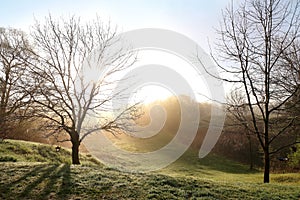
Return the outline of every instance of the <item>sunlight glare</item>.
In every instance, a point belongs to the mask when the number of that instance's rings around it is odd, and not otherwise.
[[[150,84],[152,85],[147,85],[143,86],[138,89],[136,95],[132,98],[134,98],[137,100],[139,100],[146,104],[159,100],[160,101],[172,96],[172,93],[165,88],[159,85]]]
[[[189,63],[185,60],[178,56],[168,52],[161,50],[143,49],[138,52],[138,61],[134,64],[133,68],[146,65],[157,64],[165,66],[170,68],[180,74],[187,82],[191,87],[195,94],[196,99],[198,102],[202,102],[209,101],[209,98],[211,95],[205,81],[203,79],[202,75],[197,72],[191,63]],[[149,84],[141,86],[135,91],[139,94],[134,94],[134,98],[141,98],[141,101],[148,103],[152,101],[165,99],[173,95],[173,91],[169,90],[166,86],[160,85],[157,83],[149,83]],[[191,94],[185,93],[184,93],[178,95],[182,95],[191,96]],[[168,74],[165,75],[168,76]]]

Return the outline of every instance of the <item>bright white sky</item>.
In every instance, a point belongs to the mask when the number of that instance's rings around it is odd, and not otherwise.
[[[34,21],[34,18],[38,19],[42,19],[50,13],[54,17],[74,15],[79,16],[84,20],[93,19],[97,14],[105,20],[110,19],[112,23],[118,25],[120,31],[125,31],[141,28],[160,28],[167,29],[178,32],[187,36],[196,42],[207,52],[209,51],[208,45],[208,41],[214,42],[216,36],[214,28],[218,27],[221,20],[221,10],[225,8],[232,0],[90,0],[88,1],[78,0],[0,0],[0,27],[8,27],[19,28],[27,31]],[[164,97],[171,93],[162,88],[158,89],[156,85],[156,89],[153,87],[148,87],[144,94],[151,93],[155,90],[157,95],[147,99],[147,101],[160,97]]]
[[[113,23],[117,24],[123,31],[139,28],[161,28],[168,29],[179,32],[188,36],[200,44],[204,49],[207,44],[207,37],[213,39],[214,33],[213,27],[217,27],[221,17],[221,9],[225,8],[232,0],[91,0],[87,1],[81,0],[19,0],[1,0],[0,13],[0,26],[8,27],[7,26],[25,29],[29,26],[33,24],[34,18],[42,18],[50,13],[54,16],[71,15],[75,14],[83,19],[87,19],[94,18],[96,14],[106,18],[109,17]]]

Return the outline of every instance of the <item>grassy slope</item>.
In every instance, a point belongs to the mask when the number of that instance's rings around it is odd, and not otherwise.
[[[141,173],[124,173],[104,166],[98,163],[92,158],[86,155],[82,155],[83,165],[79,166],[70,165],[70,152],[64,149],[58,153],[54,152],[54,147],[39,144],[15,141],[8,141],[5,143],[0,143],[0,158],[5,156],[16,158],[18,162],[0,162],[0,199],[177,199],[244,199],[300,199],[300,174],[281,174],[273,175],[272,184],[261,184],[261,173],[247,171],[247,167],[224,159],[214,155],[208,157],[199,161],[194,159],[194,155],[190,153],[167,168],[155,173],[139,174]]]
[[[62,163],[66,163],[71,164],[71,152],[69,149],[63,148],[58,152],[54,151],[56,146],[52,146],[39,143],[23,141],[19,140],[5,140],[4,142],[0,142],[0,162],[3,161],[8,160],[20,162],[39,162]],[[87,154],[80,154],[81,158],[80,158],[83,163],[87,163],[92,162],[99,163],[98,161]]]

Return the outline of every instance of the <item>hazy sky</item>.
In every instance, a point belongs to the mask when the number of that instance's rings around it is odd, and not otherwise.
[[[207,49],[207,39],[213,40],[215,36],[213,27],[217,27],[221,17],[221,10],[227,6],[230,0],[141,0],[91,0],[89,1],[77,0],[1,0],[0,13],[0,26],[5,27],[10,27],[19,28],[27,30],[29,26],[33,24],[34,18],[38,19],[42,18],[50,13],[54,16],[66,16],[75,14],[84,20],[92,18],[97,14],[105,19],[110,18],[113,24],[117,24],[121,31],[124,31],[139,28],[160,28],[169,29],[184,34],[200,44],[202,48]]]
[[[216,37],[214,28],[218,27],[221,20],[222,9],[226,8],[232,0],[91,0],[87,1],[79,0],[0,0],[0,27],[8,27],[19,28],[28,31],[30,26],[34,24],[34,19],[41,20],[50,13],[54,17],[67,17],[73,15],[79,16],[83,21],[95,18],[97,14],[105,21],[109,19],[113,25],[117,25],[120,32],[141,28],[159,28],[168,29],[186,35],[197,43],[207,52],[209,51],[208,39],[212,44]],[[187,75],[192,84],[200,90],[204,91],[202,82],[199,82],[200,78]],[[155,93],[160,97],[167,96],[162,92],[158,92],[156,87],[152,91],[148,90],[144,93]],[[161,60],[166,60],[164,56]],[[150,58],[154,56],[151,53]],[[157,97],[151,96],[155,99]]]

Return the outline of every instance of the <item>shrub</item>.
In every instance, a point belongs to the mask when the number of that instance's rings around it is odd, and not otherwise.
[[[289,164],[292,168],[299,169],[300,169],[300,144],[299,144],[295,147],[293,148],[296,149],[292,151],[288,157],[289,157]]]

